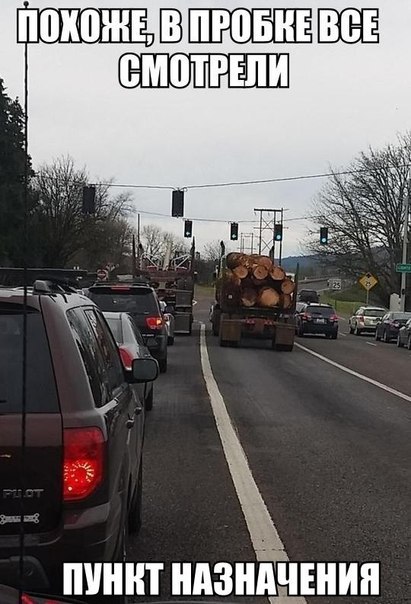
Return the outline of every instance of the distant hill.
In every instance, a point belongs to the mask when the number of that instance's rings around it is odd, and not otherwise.
[[[283,267],[286,271],[292,272],[296,271],[297,264],[299,264],[300,272],[308,274],[315,274],[320,267],[319,263],[319,259],[317,255],[307,255],[305,256],[291,256],[283,258],[281,263]]]

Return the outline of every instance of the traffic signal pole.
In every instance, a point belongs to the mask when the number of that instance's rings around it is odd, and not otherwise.
[[[402,254],[402,263],[407,264],[408,243],[408,235],[409,213],[410,200],[411,188],[411,178],[408,183],[408,191],[404,201],[404,214],[405,212],[404,223],[403,245]],[[401,275],[400,302],[400,311],[404,312],[405,310],[407,276],[407,272],[402,272]]]

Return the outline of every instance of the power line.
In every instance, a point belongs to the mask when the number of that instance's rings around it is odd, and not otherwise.
[[[373,168],[363,168],[361,169],[346,170],[337,172],[331,172],[303,175],[298,175],[286,177],[280,177],[265,179],[260,179],[241,181],[235,181],[216,183],[208,183],[188,185],[183,187],[179,187],[168,185],[152,185],[128,184],[124,184],[108,182],[92,183],[88,183],[97,186],[135,189],[160,190],[184,190],[186,191],[196,189],[215,188],[252,185],[276,183],[281,182],[289,182],[314,179],[327,178],[334,176],[341,176],[364,173],[369,173],[373,172]],[[411,164],[405,164],[398,166],[392,166],[392,168],[410,168]],[[47,178],[54,179],[53,177],[42,177]]]

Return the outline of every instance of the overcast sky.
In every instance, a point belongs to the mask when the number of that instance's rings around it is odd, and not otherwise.
[[[63,154],[70,154],[80,167],[86,165],[92,180],[114,178],[116,183],[182,186],[197,184],[272,178],[328,172],[329,166],[344,167],[362,150],[395,141],[397,134],[411,129],[411,80],[409,62],[411,55],[411,0],[313,1],[205,2],[201,0],[151,0],[147,3],[127,0],[104,0],[83,2],[70,0],[31,0],[30,8],[88,8],[149,8],[153,30],[159,8],[241,7],[330,8],[380,8],[380,44],[291,45],[237,46],[235,52],[290,52],[291,84],[289,90],[232,90],[225,88],[218,90],[125,90],[119,84],[117,78],[118,58],[125,52],[142,52],[144,47],[129,45],[31,45],[30,52],[30,149],[35,167]],[[226,222],[194,222],[194,233],[200,248],[207,240],[228,239],[230,221],[254,220],[254,207],[285,207],[289,218],[306,216],[324,180],[303,181],[189,191],[186,197],[186,218],[218,219]],[[0,72],[10,96],[23,98],[23,47],[16,44],[16,8],[23,4],[14,0],[0,0]],[[171,195],[170,191],[133,190],[134,207],[143,212],[170,213]],[[284,255],[300,253],[308,221],[290,221],[284,237]],[[182,45],[153,46],[145,52],[233,52],[233,45],[213,47]],[[141,213],[142,224],[154,223],[179,235],[183,233],[183,221]],[[253,223],[243,223],[239,232],[251,233]]]

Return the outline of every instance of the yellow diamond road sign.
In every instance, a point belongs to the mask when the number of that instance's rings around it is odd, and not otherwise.
[[[362,276],[359,280],[359,283],[368,291],[372,289],[378,282],[377,278],[375,277],[370,273],[366,273],[366,274]]]

